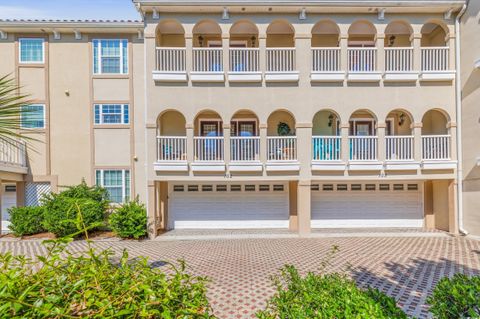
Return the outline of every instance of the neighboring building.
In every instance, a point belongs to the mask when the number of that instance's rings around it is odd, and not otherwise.
[[[137,195],[147,204],[153,234],[165,228],[289,228],[304,234],[315,228],[376,227],[428,227],[458,233],[457,186],[456,16],[464,7],[465,1],[334,1],[224,1],[220,3],[200,1],[133,0],[144,22],[106,22],[0,21],[0,74],[13,72],[26,92],[33,93],[35,114],[25,120],[25,132],[44,139],[46,143],[35,143],[36,153],[28,147],[26,161],[12,166],[17,171],[1,175],[5,190],[9,187],[18,204],[33,204],[43,191],[57,191],[58,186],[78,183],[82,178],[107,187],[116,202]],[[466,209],[479,205],[469,195],[465,197],[466,221],[480,220]],[[464,141],[469,141],[467,127],[463,134]]]

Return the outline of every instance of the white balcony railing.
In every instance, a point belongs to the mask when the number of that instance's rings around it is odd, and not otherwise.
[[[267,138],[268,143],[267,146],[267,157],[268,161],[297,161],[297,136],[288,136],[284,137],[276,136],[272,136]]]
[[[449,70],[449,47],[421,47],[421,65],[422,71],[445,71]]]
[[[221,136],[217,137],[194,137],[194,153],[196,161],[224,161],[224,137]]]
[[[451,157],[450,152],[450,142],[451,138],[450,135],[430,135],[426,136],[422,136],[422,159],[427,160],[450,160]]]
[[[15,166],[26,167],[26,146],[24,142],[20,141],[14,141],[0,140],[0,163],[11,165]]]
[[[223,48],[193,48],[192,55],[193,56],[192,71],[197,72],[223,72]]]
[[[229,53],[229,71],[234,72],[260,72],[260,64],[259,60],[260,54],[259,48],[230,48]]]
[[[164,72],[186,72],[186,49],[181,47],[177,48],[173,47],[156,47],[156,70]]]
[[[396,47],[394,48],[385,48],[385,70],[388,72],[405,72],[412,71],[413,67],[414,51],[412,47]]]
[[[233,135],[230,139],[231,147],[231,161],[236,162],[255,161],[259,161],[260,145],[260,137],[256,136],[252,137],[233,137]]]
[[[376,67],[377,61],[377,49],[368,47],[369,48],[348,48],[348,72],[372,72],[376,71],[377,65]]]
[[[266,72],[289,72],[296,71],[296,52],[295,48],[266,48]]]
[[[340,60],[341,62],[341,49],[337,47],[331,48],[312,48],[312,72],[331,72],[340,71],[341,65]]]
[[[377,160],[378,140],[377,136],[349,136],[350,152],[350,160],[366,161]]]
[[[341,136],[312,136],[312,156],[314,161],[325,161],[340,160],[341,156]]]
[[[414,160],[414,136],[386,136],[386,160],[396,160],[400,161],[405,160]]]
[[[186,136],[157,136],[157,161],[187,161],[186,154]]]

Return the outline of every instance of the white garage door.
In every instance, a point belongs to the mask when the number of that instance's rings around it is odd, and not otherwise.
[[[288,184],[270,184],[254,185],[250,184],[222,185],[203,184],[197,185],[188,184],[184,185],[173,184],[171,188],[169,199],[169,228],[182,229],[234,229],[257,228],[288,228],[289,222]]]
[[[345,228],[368,227],[423,227],[422,193],[419,185],[414,184],[325,184],[319,186],[317,190],[312,190],[312,227],[319,228]]]
[[[9,217],[8,209],[16,206],[16,188],[15,184],[2,185],[1,194],[2,198],[1,209],[2,220],[1,223],[2,227],[1,228],[1,232],[4,233],[10,232],[10,229],[8,227],[10,224],[9,219],[10,221],[10,215]]]

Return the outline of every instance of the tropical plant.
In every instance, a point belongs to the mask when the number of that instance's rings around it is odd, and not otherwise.
[[[147,233],[147,214],[145,206],[139,202],[138,197],[134,200],[126,203],[114,209],[113,213],[109,217],[109,224],[112,230],[119,236],[123,238],[133,238],[137,239],[146,235]]]
[[[463,274],[456,274],[451,278],[448,277],[441,279],[434,289],[432,295],[427,298],[427,302],[430,306],[430,312],[433,314],[434,318],[445,319],[480,318],[480,276],[474,276],[470,277]]]
[[[45,231],[43,226],[44,212],[44,208],[35,206],[27,206],[25,207],[13,207],[8,210],[10,217],[10,223],[9,228],[16,236],[20,236],[29,235],[40,233]]]

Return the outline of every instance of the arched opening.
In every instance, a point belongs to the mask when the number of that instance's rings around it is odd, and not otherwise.
[[[258,47],[258,30],[257,26],[253,23],[247,20],[243,20],[234,23],[230,29],[230,39],[229,46],[235,48],[248,48],[246,47],[254,48]]]
[[[338,47],[339,45],[340,30],[337,24],[330,20],[323,20],[316,23],[312,29],[312,33],[311,46],[314,47]]]
[[[267,160],[272,161],[293,161],[297,160],[297,145],[295,133],[295,119],[290,112],[283,110],[279,110],[272,113],[267,120]]]
[[[184,161],[187,159],[186,152],[186,121],[184,116],[179,111],[172,110],[161,113],[157,119],[157,161]]]
[[[349,136],[376,136],[376,125],[377,123],[375,115],[371,112],[367,110],[357,110],[350,116],[349,123]]]
[[[199,22],[194,26],[193,31],[193,47],[222,47],[222,31],[218,23],[214,21],[210,20],[204,20]]]
[[[156,47],[185,47],[185,32],[183,27],[178,21],[174,20],[164,20],[159,23],[156,29]]]
[[[339,160],[341,155],[341,146],[340,127],[340,119],[337,113],[329,110],[323,110],[316,113],[313,119],[312,134],[312,144],[313,160]]]
[[[424,24],[421,30],[421,47],[442,47],[447,46],[447,29],[438,23],[433,22],[429,22]]]
[[[385,33],[384,47],[412,47],[412,37],[413,31],[411,26],[407,22],[401,21],[393,21],[386,26]]]
[[[371,22],[363,20],[354,22],[349,28],[348,33],[348,47],[374,47],[375,45],[376,36],[377,32],[375,26]]]
[[[447,116],[443,112],[439,110],[433,109],[425,113],[422,119],[422,135],[444,135],[448,134],[447,124],[448,120]]]
[[[217,112],[210,110],[204,110],[197,114],[194,121],[194,132],[195,136],[194,141],[194,157],[196,161],[205,161],[212,162],[224,160],[224,149],[223,126],[223,120]]]
[[[197,114],[194,121],[194,132],[195,136],[214,137],[219,136],[223,136],[223,123],[222,119],[218,113],[214,111],[208,110],[204,110]]]
[[[400,135],[401,136],[410,136],[412,133],[412,127],[413,119],[410,113],[400,109],[397,109],[390,112],[387,116],[385,120],[386,126],[385,134],[388,136]]]
[[[242,110],[237,112],[232,116],[230,129],[231,135],[230,141],[231,145],[231,159],[233,162],[238,161],[258,161],[260,158],[260,144],[258,124],[259,122],[258,118],[255,113],[247,110]]]
[[[295,119],[291,113],[287,111],[283,110],[279,110],[274,112],[268,117],[267,124],[268,128],[267,129],[267,136],[295,136]]]
[[[281,20],[273,21],[268,27],[266,33],[267,37],[266,42],[266,46],[272,48],[277,48],[286,47],[291,48],[295,47],[295,41],[294,39],[295,31],[292,25],[288,22]]]

